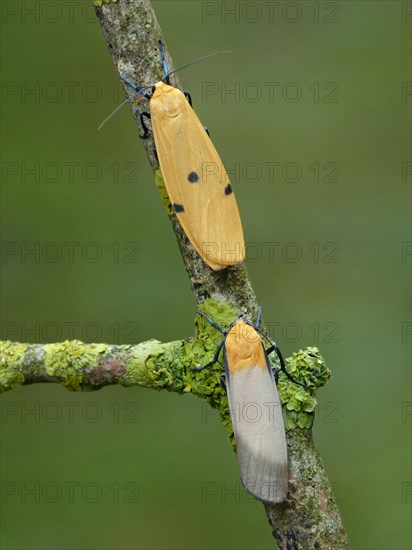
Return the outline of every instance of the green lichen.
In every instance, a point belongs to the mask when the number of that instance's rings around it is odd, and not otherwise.
[[[185,379],[185,391],[190,391],[194,394],[206,400],[211,407],[218,410],[221,420],[229,432],[233,433],[228,407],[227,393],[221,384],[220,377],[224,373],[222,363],[217,362],[209,368],[203,371],[191,371],[190,368],[204,366],[212,360],[218,346],[222,340],[222,334],[203,317],[198,314],[196,321],[197,337],[191,342],[185,344],[184,350],[189,367]],[[229,304],[212,299],[208,299],[198,308],[223,328],[227,328],[237,316],[235,311]]]
[[[24,376],[20,372],[9,369],[0,369],[0,393],[5,391],[10,390],[24,383]]]
[[[115,3],[119,0],[93,0],[93,4],[98,7],[100,7],[104,4]]]
[[[136,385],[159,389],[164,388],[176,391],[182,391],[183,381],[183,375],[181,362],[179,359],[179,354],[183,344],[180,342],[174,342],[165,345],[156,340],[151,340],[131,348],[127,358],[127,371],[121,380],[121,385],[128,386]]]
[[[81,390],[82,379],[83,377],[82,370],[89,366],[97,363],[97,359],[100,354],[106,354],[108,347],[106,344],[85,344],[79,341],[66,341],[59,343],[48,344],[44,346],[46,354],[44,360],[45,369],[48,375],[62,379],[62,383],[68,390],[77,391]]]
[[[158,189],[161,199],[168,214],[169,216],[172,212],[172,209],[170,200],[167,192],[162,174],[159,168],[154,171],[155,173],[155,183]]]
[[[314,394],[317,389],[326,384],[331,375],[317,347],[309,347],[293,353],[291,358],[286,359],[286,369],[291,376],[298,382],[304,385],[303,387],[290,381],[282,371],[279,375],[278,390],[283,406],[285,425],[286,430],[291,430],[297,427],[302,428],[310,428],[314,420],[314,414],[317,403]]]
[[[0,346],[0,393],[14,388],[24,383],[25,378],[21,371],[23,364],[23,358],[28,346],[25,344],[13,343],[10,341],[3,341]]]
[[[293,353],[291,358],[288,361],[288,370],[293,377],[295,371],[299,373],[299,380],[303,382],[306,387],[310,389],[315,390],[325,385],[331,376],[331,372],[327,367],[317,347],[309,347],[305,350]]]

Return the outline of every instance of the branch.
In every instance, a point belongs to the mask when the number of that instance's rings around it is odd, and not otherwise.
[[[105,4],[95,8],[111,55],[119,74],[142,87],[153,85],[164,78],[163,69],[158,48],[158,40],[161,39],[165,45],[165,53],[171,72],[174,67],[159,25],[149,0],[121,0],[116,3]],[[208,267],[196,252],[183,231],[171,206],[155,154],[153,135],[151,130],[147,139],[141,140],[146,149],[149,161],[155,172],[155,180],[170,220],[191,282],[191,286],[198,304],[202,303],[207,297],[226,301],[234,307],[238,314],[243,314],[252,319],[256,318],[258,305],[245,265],[232,266],[217,272]],[[137,135],[141,133],[138,108],[131,102],[132,111],[137,125]],[[171,76],[173,86],[182,89],[177,74]],[[132,95],[129,87],[125,85],[125,96]]]
[[[107,385],[138,386],[159,390],[164,389],[178,393],[191,393],[208,401],[213,408],[217,409],[235,444],[228,406],[227,395],[220,382],[221,366],[217,363],[207,371],[193,371],[191,367],[207,365],[214,355],[221,336],[203,317],[197,316],[196,321],[197,335],[190,339],[166,343],[152,340],[136,345],[87,344],[76,340],[49,344],[26,344],[0,341],[0,393],[25,385],[37,383],[59,383],[71,391],[96,391]],[[286,430],[306,429],[312,427],[316,402],[314,395],[316,390],[327,382],[331,374],[317,348],[308,348],[286,359],[288,373],[296,380],[304,384],[304,388],[290,381],[283,372],[279,373],[278,388],[283,406]],[[216,317],[220,323],[228,325],[233,318],[234,310],[226,304],[209,299],[201,309]],[[273,366],[278,366],[273,358]]]
[[[91,391],[113,383],[128,386],[136,385],[156,389],[165,389],[179,393],[192,393],[204,399],[217,410],[235,445],[228,407],[227,396],[220,383],[221,368],[218,364],[206,371],[198,372],[190,371],[191,367],[207,364],[213,357],[221,335],[199,315],[196,320],[197,335],[190,339],[163,344],[153,339],[135,346],[127,345],[87,344],[77,341],[41,345],[0,342],[0,390],[5,391],[20,385],[42,382],[59,382],[71,391]],[[328,381],[330,374],[317,348],[307,348],[286,360],[288,372],[298,381],[304,384],[304,388],[293,383],[280,372],[278,388],[282,403],[289,450],[290,476],[288,501],[280,505],[265,507],[273,533],[280,548],[326,548],[341,549],[348,548],[346,537],[332,493],[331,488],[313,443],[311,431],[316,403],[314,396],[316,390]],[[234,319],[235,311],[227,304],[208,299],[201,309],[224,327]]]
[[[75,340],[49,344],[26,344],[7,342],[0,342],[1,367],[0,372],[0,392],[8,391],[20,385],[50,382],[62,384],[66,389],[73,391],[88,391],[97,390],[105,386],[116,384],[127,386],[136,385],[156,389],[165,388],[177,392],[184,392],[183,375],[184,370],[179,355],[185,342],[174,342],[163,344],[153,339],[135,346],[126,345],[88,344]]]
[[[105,344],[86,344],[76,341],[42,345],[5,342],[0,344],[0,389],[9,390],[19,385],[41,382],[58,382],[73,391],[87,391],[97,389],[109,384],[136,385],[185,393],[190,392],[207,400],[211,406],[217,409],[229,433],[233,432],[228,411],[227,396],[220,383],[221,368],[217,365],[206,371],[192,372],[189,367],[209,363],[219,342],[219,333],[198,317],[196,334],[192,339],[162,344],[154,339],[136,346],[116,346]],[[313,397],[316,389],[325,384],[330,374],[316,347],[293,354],[287,362],[288,370],[296,380],[303,382],[306,389],[292,383],[280,374],[278,387],[283,406],[289,453],[290,475],[288,500],[277,506],[264,505],[275,539],[281,549],[313,548],[344,549],[349,547],[331,487],[313,443],[311,430],[316,402]],[[110,52],[120,75],[144,87],[157,82],[163,78],[157,43],[161,32],[149,0],[120,0],[116,3],[99,0],[95,0],[97,14]],[[207,314],[222,326],[228,326],[240,313],[251,319],[256,319],[257,301],[244,265],[230,267],[217,272],[210,269],[196,253],[182,230],[170,204],[154,153],[153,137],[151,133],[144,142],[150,162],[155,172],[155,180],[173,227],[197,302]],[[132,104],[132,110],[140,131],[137,108]],[[173,85],[180,87],[175,74]],[[169,66],[174,67],[166,50]]]

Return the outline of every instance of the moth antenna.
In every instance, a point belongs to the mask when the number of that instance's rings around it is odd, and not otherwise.
[[[131,87],[135,90],[136,90],[134,94],[131,96],[127,98],[118,106],[112,112],[109,116],[105,118],[98,128],[98,131],[102,128],[104,124],[116,114],[126,103],[130,102],[139,94],[140,94],[147,98],[148,96],[144,92],[145,89],[151,88],[151,86],[149,86],[139,89],[132,83],[125,78],[124,77],[120,77],[120,78],[123,82]]]
[[[186,64],[185,64],[178,68],[173,71],[169,72],[163,80],[167,79],[172,75],[179,71],[192,65],[197,63],[219,55],[231,53],[234,51],[232,50],[225,50],[217,52],[216,52],[199,58]]]

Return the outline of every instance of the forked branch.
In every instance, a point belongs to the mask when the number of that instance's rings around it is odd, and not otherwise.
[[[110,384],[136,385],[182,393],[192,393],[206,399],[210,405],[218,410],[225,425],[232,433],[226,395],[219,381],[221,371],[219,365],[202,372],[191,372],[191,367],[205,364],[211,360],[219,340],[219,334],[198,316],[194,338],[163,344],[153,339],[135,346],[99,344],[86,344],[76,341],[42,345],[0,342],[0,390],[5,391],[23,384],[57,382],[74,391],[93,391]],[[304,383],[305,388],[294,384],[281,373],[278,386],[283,407],[288,445],[290,476],[288,500],[279,505],[264,505],[276,541],[280,549],[324,549],[343,550],[349,547],[332,489],[313,443],[311,430],[316,403],[313,396],[317,388],[325,384],[330,374],[316,348],[308,348],[293,355],[287,362],[288,370],[296,380]],[[149,0],[121,0],[109,3],[105,0],[95,0],[96,10],[107,45],[119,74],[142,86],[153,84],[162,79],[162,67],[158,50],[158,40],[163,38]],[[212,271],[195,252],[172,211],[155,156],[153,139],[149,127],[149,136],[144,142],[150,163],[155,171],[155,180],[173,227],[198,305],[221,326],[228,326],[240,314],[251,320],[255,319],[258,310],[256,298],[244,265],[230,267],[217,272]],[[132,106],[138,126],[137,133],[141,132],[137,106]],[[179,87],[178,78],[173,74],[173,85]],[[166,50],[169,67],[173,66]]]

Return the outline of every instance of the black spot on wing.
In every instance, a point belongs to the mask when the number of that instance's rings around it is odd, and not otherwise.
[[[226,196],[227,196],[233,193],[233,190],[231,184],[229,183],[225,188],[225,190],[224,191]]]
[[[184,212],[184,206],[181,204],[173,203],[173,205],[172,205],[177,215],[178,214]]]
[[[191,172],[190,172],[187,178],[190,183],[197,183],[199,181],[199,177],[197,173],[193,171]]]

